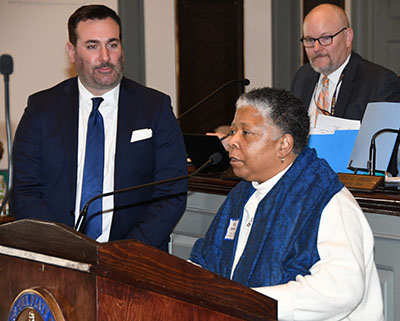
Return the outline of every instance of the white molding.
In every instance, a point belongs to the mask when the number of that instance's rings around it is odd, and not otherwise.
[[[91,264],[83,263],[70,260],[66,259],[63,259],[34,252],[12,248],[0,245],[0,254],[11,256],[43,263],[49,264],[80,271],[85,272],[90,272]]]

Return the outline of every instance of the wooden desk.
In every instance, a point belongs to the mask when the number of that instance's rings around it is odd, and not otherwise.
[[[400,191],[379,189],[372,193],[350,190],[364,212],[369,213],[382,214],[389,215],[400,216]],[[190,178],[189,183],[189,191],[223,195],[227,195],[230,191],[240,181],[232,179],[226,179],[218,175],[198,175]]]

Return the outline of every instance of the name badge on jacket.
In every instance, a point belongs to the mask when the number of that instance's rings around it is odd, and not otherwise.
[[[132,131],[130,142],[131,143],[143,140],[148,139],[152,137],[152,129],[150,128],[144,128],[146,129],[141,129]]]

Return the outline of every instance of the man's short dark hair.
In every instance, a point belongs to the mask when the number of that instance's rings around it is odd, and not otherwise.
[[[122,40],[121,27],[121,22],[120,18],[115,11],[108,7],[103,5],[87,5],[79,8],[69,17],[68,24],[69,40],[75,47],[77,42],[77,35],[76,30],[79,22],[89,20],[101,20],[105,19],[109,17],[113,19],[118,25],[120,30],[120,40]]]
[[[272,121],[273,124],[281,130],[281,135],[290,134],[294,140],[294,145],[293,149],[294,153],[299,154],[303,148],[307,145],[308,136],[310,127],[310,120],[307,109],[304,105],[301,100],[296,97],[293,93],[283,89],[271,88],[266,87],[251,90],[247,93],[242,94],[239,98],[236,104],[237,109],[248,105],[255,107],[267,121]]]

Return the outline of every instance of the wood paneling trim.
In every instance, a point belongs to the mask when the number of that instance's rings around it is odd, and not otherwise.
[[[389,215],[400,216],[400,191],[386,190],[381,189],[372,193],[368,193],[352,190],[350,190],[364,212]],[[223,195],[227,195],[231,190],[239,181],[231,179],[225,179],[220,176],[215,175],[213,176],[194,176],[189,179],[189,190],[192,191]]]

